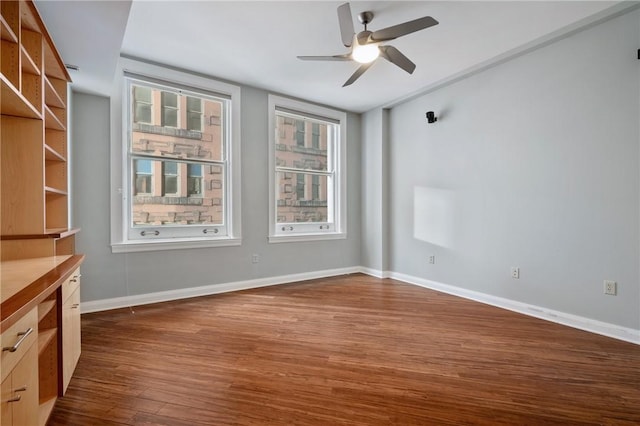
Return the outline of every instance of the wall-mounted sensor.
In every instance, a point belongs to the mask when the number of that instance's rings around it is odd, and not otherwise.
[[[427,122],[431,124],[432,123],[436,122],[438,119],[433,111],[428,111],[427,113],[426,111],[426,116]]]

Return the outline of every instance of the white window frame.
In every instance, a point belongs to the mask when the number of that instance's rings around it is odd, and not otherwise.
[[[344,112],[288,98],[270,94],[268,98],[269,118],[269,232],[268,242],[273,243],[342,239],[347,238],[346,220],[347,216],[347,196],[346,143],[347,114]],[[278,186],[276,182],[276,111],[280,111],[284,114],[289,113],[337,125],[338,129],[335,136],[334,165],[334,184],[327,188],[328,197],[332,197],[333,210],[328,212],[329,221],[321,223],[277,223],[277,206]]]
[[[111,98],[112,131],[111,136],[111,248],[113,253],[152,251],[240,245],[242,241],[241,228],[241,159],[240,87],[218,81],[202,76],[158,65],[121,57],[119,61],[117,73],[118,77]],[[129,98],[126,92],[129,88],[125,74],[150,81],[167,82],[172,85],[215,94],[230,100],[223,123],[227,130],[227,171],[224,182],[225,200],[225,227],[211,226],[196,226],[182,227],[191,231],[197,229],[202,232],[180,232],[179,227],[171,230],[167,227],[157,227],[162,232],[159,237],[155,236],[151,226],[148,231],[149,239],[134,239],[130,237],[130,199],[133,186],[130,182],[132,170],[129,166]],[[216,233],[213,228],[223,231]]]

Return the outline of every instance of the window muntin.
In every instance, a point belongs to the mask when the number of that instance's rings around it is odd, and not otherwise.
[[[342,238],[346,238],[345,149],[344,142],[345,134],[346,114],[325,108],[271,95],[269,99],[270,111],[270,162],[272,173],[270,180],[272,199],[270,203],[270,242]]]
[[[229,181],[228,134],[227,123],[221,118],[228,116],[229,100],[206,94],[138,79],[128,78],[131,111],[135,109],[139,103],[135,96],[138,92],[145,95],[144,99],[160,99],[161,113],[154,119],[153,115],[148,123],[137,123],[132,116],[128,122],[128,156],[135,182],[129,205],[129,239],[175,238],[179,236],[218,237],[227,236],[228,201],[226,185]],[[201,118],[206,115],[219,118],[205,124]],[[186,128],[198,126],[198,130]]]

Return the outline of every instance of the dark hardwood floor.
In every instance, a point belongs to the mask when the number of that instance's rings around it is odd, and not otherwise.
[[[49,425],[369,425],[640,425],[640,346],[611,339],[403,283],[360,275],[352,275],[146,306],[82,316],[82,357],[65,397],[58,401]]]

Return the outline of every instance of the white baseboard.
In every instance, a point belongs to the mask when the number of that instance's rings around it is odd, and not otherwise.
[[[472,300],[523,314],[561,324],[582,330],[640,345],[640,330],[625,327],[567,313],[511,300],[433,281],[400,273],[391,272],[389,277],[396,280]],[[366,273],[363,268],[361,272]]]
[[[383,271],[366,267],[359,267],[359,272],[369,275],[374,277],[383,279],[388,278],[392,275],[390,271]]]
[[[359,272],[379,278],[389,278],[472,300],[560,324],[640,345],[640,330],[632,329],[579,316],[486,294],[417,277],[390,271],[383,271],[365,267],[348,267],[335,269],[233,282],[129,296],[84,302],[81,304],[82,313],[88,313],[182,299],[289,283],[308,280],[350,274]]]
[[[82,302],[81,307],[82,314],[155,303],[236,291],[295,282],[361,272],[360,266],[334,269],[272,277],[218,284],[150,293],[138,295],[133,295],[92,301]]]

